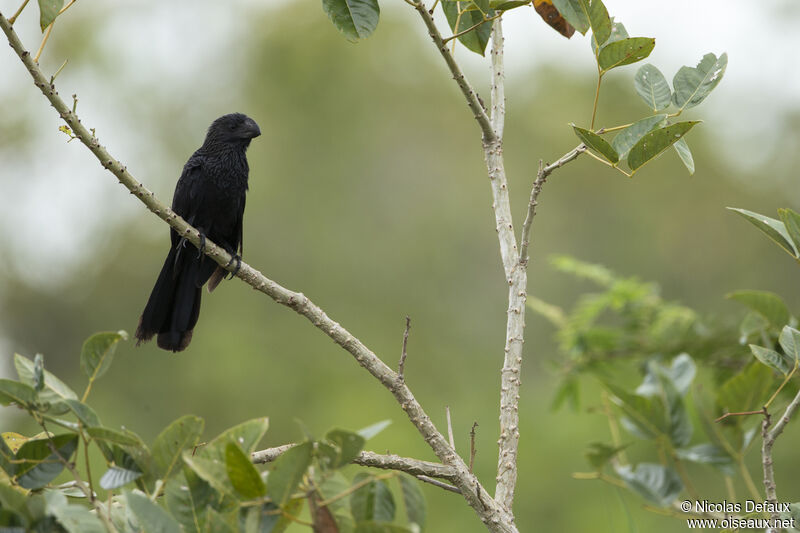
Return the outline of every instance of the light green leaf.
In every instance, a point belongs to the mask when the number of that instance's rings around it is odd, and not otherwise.
[[[800,331],[787,325],[783,328],[779,337],[779,342],[784,352],[784,359],[788,364],[790,369],[794,367],[797,360],[800,360]]]
[[[381,432],[393,422],[388,419],[384,420],[358,430],[357,433],[365,439],[368,440],[372,438]]]
[[[323,9],[337,29],[349,40],[354,42],[369,37],[377,26],[379,20],[380,8],[377,0],[322,0]]]
[[[781,373],[785,376],[790,372],[792,367],[786,361],[781,354],[771,349],[756,345],[750,343],[749,347],[754,356],[763,364]]]
[[[531,0],[489,0],[489,8],[499,11],[506,11],[531,4]]]
[[[687,143],[684,138],[680,138],[673,146],[681,160],[688,170],[690,175],[693,175],[695,171],[695,166],[692,154],[690,149]]]
[[[461,1],[459,2],[442,2],[441,5],[453,34],[465,31],[477,25],[484,19],[484,15],[478,10],[465,10],[472,2]],[[484,22],[471,31],[470,31],[457,38],[466,48],[483,56],[490,37],[492,22]]]
[[[643,37],[636,37],[610,42],[602,47],[597,58],[598,64],[602,72],[606,72],[617,67],[634,63],[640,61],[649,56],[655,45],[655,39]]]
[[[46,511],[47,515],[53,516],[62,527],[69,533],[104,533],[107,531],[98,517],[94,514],[90,508],[82,505],[73,505],[69,504],[67,498],[61,491],[53,490],[45,490],[43,494],[46,505]]]
[[[50,404],[51,406],[48,412],[54,415],[64,414],[68,411],[68,407],[59,404],[62,400],[67,399],[78,400],[76,393],[53,374],[44,369],[44,388],[39,391],[38,397],[40,402]],[[33,386],[35,380],[34,376],[35,366],[34,362],[27,358],[19,354],[14,354],[14,362],[20,381],[26,384]]]
[[[708,443],[703,443],[687,448],[680,448],[675,450],[677,455],[680,459],[701,464],[705,464],[713,466],[727,475],[733,475],[735,471],[734,463],[730,455],[722,447]]]
[[[267,488],[267,493],[274,503],[281,506],[288,502],[311,463],[313,448],[313,442],[305,442],[287,450],[275,460],[273,468],[268,477]]]
[[[646,64],[639,68],[634,78],[634,86],[638,94],[651,109],[656,112],[666,108],[670,105],[672,98],[671,90],[667,81],[659,69],[651,64]]]
[[[27,489],[38,489],[44,487],[59,475],[63,470],[65,466],[62,461],[69,461],[77,448],[79,436],[74,434],[63,434],[50,438],[32,439],[25,442],[18,450],[16,456],[17,463],[16,468],[17,484]]]
[[[181,472],[170,478],[166,485],[164,493],[167,507],[172,515],[183,527],[186,533],[205,533],[206,508],[218,508],[222,496],[214,488],[188,468],[184,468]],[[276,515],[273,520],[278,520]]]
[[[104,374],[108,369],[112,362],[114,353],[119,342],[127,339],[127,333],[123,331],[117,332],[103,332],[95,334],[88,338],[83,344],[80,357],[80,366],[84,373],[89,379],[90,383]]]
[[[794,258],[800,257],[798,250],[793,243],[789,234],[785,226],[781,221],[753,212],[744,209],[728,207],[728,209],[738,213],[754,225]]]
[[[112,444],[116,444],[122,446],[142,446],[143,444],[142,440],[135,434],[127,430],[123,431],[119,431],[104,427],[90,427],[86,429],[87,434],[94,439],[103,441]]]
[[[777,294],[767,291],[745,290],[740,290],[726,295],[726,298],[733,300],[744,305],[759,314],[769,322],[774,328],[781,328],[789,322],[791,315],[789,310],[784,301]]]
[[[143,475],[140,471],[126,469],[118,466],[110,466],[100,479],[100,485],[103,489],[112,490],[123,486],[137,479]]]
[[[690,355],[683,352],[674,358],[669,368],[665,368],[654,361],[649,363],[647,367],[648,371],[642,383],[636,390],[636,394],[647,397],[663,395],[663,388],[658,376],[660,374],[666,377],[672,384],[680,395],[686,395],[696,374],[696,366]]]
[[[714,54],[710,53],[705,55],[696,67],[682,66],[676,74],[673,80],[673,103],[681,110],[696,106],[704,100],[722,79],[727,65],[727,54],[723,53],[718,60]]]
[[[235,442],[229,442],[225,450],[226,464],[228,477],[233,487],[239,496],[246,500],[254,499],[263,497],[266,493],[266,487],[258,471],[247,456]]]
[[[7,405],[14,403],[21,406],[33,405],[36,401],[37,395],[32,386],[12,380],[4,379],[0,379],[0,405]]]
[[[269,420],[266,416],[249,420],[239,424],[225,431],[213,440],[209,445],[222,444],[223,448],[230,441],[236,442],[246,453],[253,453],[258,444],[264,436],[269,426]]]
[[[393,496],[387,484],[381,480],[373,480],[358,489],[351,495],[350,502],[352,515],[357,524],[363,521],[390,522],[394,520],[396,508]],[[369,473],[362,472],[355,476],[352,484],[357,485],[372,477]]]
[[[645,164],[657,157],[681,138],[695,125],[701,121],[687,121],[674,124],[654,130],[644,135],[630,150],[627,160],[629,166],[634,172]]]
[[[754,360],[741,371],[730,378],[717,389],[716,400],[718,410],[722,413],[751,411],[761,409],[769,396],[773,387],[774,379],[772,371],[766,366]],[[725,420],[734,423],[741,423],[742,417],[731,417]]]
[[[575,126],[574,124],[571,124],[576,135],[587,147],[597,154],[613,164],[616,164],[619,160],[619,156],[613,147],[599,135],[589,130]]]
[[[595,469],[600,470],[615,456],[621,451],[628,447],[630,444],[626,444],[616,447],[597,442],[594,442],[589,444],[588,448],[584,454],[589,462]]]
[[[632,147],[646,134],[655,128],[663,126],[666,121],[666,114],[660,114],[641,119],[622,130],[615,136],[611,143],[620,158],[625,158]]]
[[[363,448],[366,440],[361,435],[343,430],[339,429],[333,429],[326,436],[326,440],[334,446],[335,456],[331,457],[330,463],[327,467],[335,469],[350,463],[354,459],[356,458]]]
[[[65,0],[38,0],[40,11],[40,27],[42,32],[55,20],[63,6]]]
[[[124,495],[128,508],[136,519],[140,528],[143,533],[181,533],[181,529],[179,525],[165,510],[138,491],[132,491]]]
[[[592,31],[592,48],[595,50],[600,49],[610,36],[612,28],[612,23],[605,6],[601,0],[579,0],[580,7],[586,17],[589,21]]]
[[[671,469],[659,464],[639,463],[633,471],[630,465],[618,466],[616,471],[629,488],[650,502],[662,507],[667,507],[675,500],[683,489],[683,485],[678,475]]]
[[[157,477],[165,480],[182,468],[181,455],[184,450],[194,447],[198,442],[204,427],[204,422],[201,418],[191,415],[186,415],[173,422],[158,435],[153,444],[152,455],[156,469]]]
[[[398,479],[400,483],[407,517],[409,523],[417,525],[419,531],[424,530],[427,514],[427,506],[425,498],[420,488],[418,480],[406,474],[401,474]]]
[[[800,215],[790,209],[783,209],[778,209],[779,216],[784,225],[786,231],[794,245],[795,249],[800,250]]]
[[[76,399],[67,398],[62,401],[68,408],[85,427],[98,427],[102,425],[98,416],[92,408],[86,404]]]
[[[611,383],[606,382],[602,383],[612,395],[611,399],[623,412],[632,425],[638,431],[635,435],[642,438],[653,439],[659,436],[668,434],[669,430],[666,424],[665,412],[662,405],[657,399],[645,397],[629,393],[620,387]]]
[[[554,5],[563,18],[579,32],[584,35],[589,30],[590,26],[589,20],[581,5],[581,0],[553,0]]]

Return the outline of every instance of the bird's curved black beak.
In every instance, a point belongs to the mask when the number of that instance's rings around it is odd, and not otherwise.
[[[248,133],[251,138],[257,137],[261,135],[261,131],[259,127],[255,121],[249,118],[248,117],[246,124],[246,128]]]

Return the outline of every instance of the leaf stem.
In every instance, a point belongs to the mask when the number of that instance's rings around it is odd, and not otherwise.
[[[22,4],[19,8],[8,20],[12,26],[18,17],[22,12],[27,5],[29,1],[30,0],[24,0]]]
[[[592,113],[590,129],[594,130],[594,126],[597,110],[602,79],[604,73],[598,68],[598,77],[595,94]]]
[[[47,27],[46,31],[39,48],[36,54],[33,58],[34,62],[38,63],[40,57],[53,29],[54,21]]]

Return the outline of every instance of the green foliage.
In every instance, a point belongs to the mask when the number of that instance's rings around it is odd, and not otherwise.
[[[619,162],[619,155],[613,146],[610,144],[598,134],[586,129],[578,127],[572,124],[573,130],[576,135],[583,143],[588,148],[602,157],[606,160],[613,164]]]
[[[324,10],[336,28],[349,40],[354,42],[368,37],[376,28],[379,20],[380,10],[377,0],[323,0],[322,4]]]
[[[40,11],[40,27],[43,32],[57,17],[64,4],[64,0],[38,0]]]
[[[779,215],[782,220],[778,220],[743,209],[729,207],[729,209],[739,214],[755,226],[783,249],[787,253],[800,263],[800,247],[797,242],[800,242],[800,230],[798,230],[798,220],[800,220],[800,215],[789,209],[783,209],[779,210]]]
[[[453,34],[464,32],[458,39],[466,48],[483,56],[491,34],[491,22],[482,22],[489,16],[494,16],[494,11],[488,8],[488,3],[481,9],[482,2],[464,1],[441,1],[441,6]]]
[[[132,431],[104,426],[95,412],[64,383],[46,370],[41,355],[32,361],[18,354],[14,359],[20,380],[0,380],[0,399],[6,404],[22,409],[45,430],[32,438],[5,432],[0,440],[0,529],[17,527],[31,531],[98,533],[112,530],[163,533],[222,531],[279,533],[298,520],[306,499],[314,510],[313,528],[334,527],[338,531],[423,531],[427,509],[417,480],[402,476],[393,490],[386,481],[399,473],[374,475],[365,471],[357,473],[351,483],[344,474],[352,470],[351,462],[363,449],[367,439],[383,430],[390,421],[382,421],[355,432],[331,429],[321,441],[310,439],[292,447],[277,458],[267,473],[252,463],[251,456],[268,429],[268,420],[260,417],[237,425],[202,444],[203,420],[191,414],[178,418],[158,434],[150,448]],[[109,370],[115,345],[126,337],[123,333],[100,333],[87,339],[79,361],[91,381]],[[84,446],[85,457],[100,454],[107,466],[99,479],[84,478],[76,466],[79,447]],[[97,497],[113,505],[92,506],[89,496],[102,489]],[[402,501],[405,518],[397,518],[396,500]],[[68,431],[53,435],[48,428],[54,424]],[[73,482],[55,484],[67,472]],[[76,419],[55,418],[54,413]],[[80,498],[74,504],[67,498]]]

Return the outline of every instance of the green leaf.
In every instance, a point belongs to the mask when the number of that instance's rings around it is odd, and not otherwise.
[[[15,381],[6,379],[0,379],[0,404],[7,405],[14,403],[21,406],[32,406],[36,401],[37,395],[35,390],[29,385]]]
[[[369,37],[375,29],[379,20],[380,10],[378,0],[322,0],[323,9],[337,29],[349,40],[354,42]]]
[[[266,494],[266,487],[258,471],[247,456],[235,442],[229,442],[225,450],[226,465],[228,477],[235,491],[245,500],[260,498]]]
[[[387,484],[381,480],[373,479],[361,487],[352,494],[350,500],[352,516],[357,523],[364,521],[393,522],[395,514],[395,502]],[[360,484],[373,476],[363,472],[356,475],[352,482],[354,486]]]
[[[668,429],[665,425],[665,413],[663,407],[657,400],[629,393],[620,387],[604,381],[603,385],[611,392],[614,403],[620,407],[630,423],[636,430],[635,435],[643,438],[652,439],[668,433]]]
[[[616,164],[619,160],[619,156],[613,147],[599,135],[589,130],[575,126],[574,124],[571,124],[576,135],[588,148],[613,164]]]
[[[659,69],[651,64],[646,64],[639,68],[634,78],[634,86],[636,91],[648,106],[655,112],[665,109],[670,105],[672,98],[671,90],[667,81]]]
[[[781,208],[783,209],[778,209],[779,216],[784,225],[785,229],[794,245],[795,249],[800,250],[800,215],[790,209]]]
[[[401,474],[398,478],[401,488],[403,500],[406,510],[407,519],[410,524],[415,524],[420,531],[424,530],[427,513],[427,506],[425,498],[420,488],[418,480],[406,474]]]
[[[704,100],[722,79],[727,65],[727,54],[723,53],[718,59],[714,54],[710,53],[705,55],[696,67],[682,66],[676,74],[673,80],[673,103],[681,110],[696,106]]]
[[[677,390],[667,373],[661,370],[658,374],[664,393],[662,400],[664,402],[668,416],[669,428],[669,437],[674,446],[679,447],[688,445],[691,440],[693,429],[691,421],[682,396]]]
[[[603,73],[617,67],[634,63],[642,60],[649,56],[655,45],[655,39],[643,37],[634,37],[611,42],[602,47],[597,59],[600,68]]]
[[[753,344],[748,345],[752,353],[760,362],[786,376],[790,372],[792,367],[788,364],[781,354],[773,350]]]
[[[726,381],[717,389],[716,400],[718,410],[723,413],[728,412],[738,412],[760,410],[769,396],[773,387],[774,380],[772,370],[758,362],[753,361],[741,371]],[[742,417],[730,417],[725,420],[731,423],[740,423]]]
[[[661,127],[666,121],[666,114],[660,114],[641,119],[622,130],[615,136],[611,143],[612,146],[620,158],[625,158],[630,150],[643,136],[657,127]]]
[[[695,171],[695,166],[692,154],[690,149],[687,143],[684,138],[680,138],[673,146],[681,160],[688,170],[690,175],[693,175]]]
[[[687,448],[680,448],[675,450],[677,455],[680,459],[692,462],[714,466],[727,475],[733,475],[735,472],[735,465],[732,458],[722,447],[708,443],[703,443]]]
[[[684,395],[687,393],[696,374],[696,365],[689,354],[683,353],[674,358],[669,368],[665,368],[655,362],[651,362],[647,367],[648,371],[642,383],[636,390],[636,394],[649,397],[663,395],[663,388],[658,376],[663,375],[670,381],[679,394]]]
[[[66,399],[77,400],[77,396],[75,392],[54,375],[45,369],[43,369],[44,379],[44,388],[38,392],[39,401],[52,405],[48,413],[55,414],[63,414],[67,412],[68,408],[64,406],[57,406],[61,401]],[[14,354],[14,362],[20,381],[26,384],[33,386],[35,381],[35,363],[29,359],[19,354]]]
[[[374,521],[363,521],[356,524],[355,533],[414,533],[418,531],[401,525]]]
[[[206,529],[207,533],[237,533],[234,515],[230,513],[226,514],[219,512],[212,508],[206,510]]]
[[[73,505],[69,504],[67,498],[63,493],[53,490],[46,490],[44,493],[44,499],[46,503],[46,511],[48,515],[53,516],[62,527],[69,533],[106,533],[106,529],[98,517],[94,514],[90,508],[82,505]]]
[[[489,0],[470,0],[473,5],[486,16],[489,12],[490,4]]]
[[[308,441],[291,448],[278,457],[274,462],[274,466],[268,477],[267,493],[274,503],[281,506],[288,502],[311,463],[313,448],[313,443]]]
[[[245,452],[249,454],[254,452],[256,447],[264,436],[269,426],[269,420],[266,416],[249,420],[239,424],[225,431],[213,440],[209,445],[220,444],[224,446],[230,441],[236,442]]]
[[[191,415],[186,415],[173,422],[158,435],[153,444],[152,455],[156,468],[157,478],[167,479],[181,468],[181,455],[184,450],[194,447],[198,442],[204,427],[204,422],[201,418]]]
[[[593,49],[598,50],[607,41],[611,34],[612,24],[606,8],[601,0],[579,0],[580,8],[589,21],[592,31]]]
[[[563,18],[579,32],[584,36],[590,27],[590,25],[588,17],[581,6],[581,0],[553,0],[554,5]]]
[[[174,518],[183,526],[186,533],[205,533],[206,508],[217,508],[222,496],[213,487],[188,468],[184,468],[181,472],[169,479],[165,487],[164,493],[167,507]]]
[[[363,448],[366,441],[365,438],[358,434],[339,429],[333,429],[326,436],[326,440],[334,446],[335,455],[329,458],[330,462],[327,466],[334,469],[339,468],[349,463],[358,456]]]
[[[63,6],[65,0],[38,0],[40,11],[40,27],[42,32],[55,20]]]
[[[588,448],[584,454],[589,462],[595,469],[600,470],[615,456],[621,451],[628,447],[630,444],[626,444],[615,447],[598,442],[594,442],[589,444]]]
[[[15,454],[7,444],[4,435],[0,435],[0,468],[9,476],[14,476],[16,469],[16,465],[12,462],[15,458]]]
[[[628,155],[627,161],[630,168],[635,171],[658,156],[685,135],[692,127],[701,121],[687,121],[674,124],[651,131],[643,136],[631,149]]]
[[[779,342],[784,352],[784,359],[788,364],[790,369],[795,367],[796,361],[800,359],[800,331],[787,325],[788,326],[784,326],[779,337]]]
[[[88,338],[83,344],[80,357],[80,365],[82,370],[89,379],[90,383],[104,374],[108,369],[112,362],[114,353],[119,342],[127,339],[127,333],[123,331],[117,332],[103,332],[95,334]]]
[[[62,472],[65,466],[62,461],[69,461],[77,448],[79,436],[74,434],[62,434],[50,438],[32,439],[25,442],[18,450],[16,456],[17,464],[16,469],[17,483],[22,487],[28,489],[39,489],[48,484]]]
[[[97,440],[100,440],[112,444],[116,444],[122,446],[142,446],[143,444],[142,440],[135,434],[129,431],[119,431],[104,427],[90,427],[85,429],[88,435]]]
[[[128,508],[135,518],[141,530],[145,533],[181,533],[181,529],[179,525],[165,510],[138,491],[135,491],[125,494]]]
[[[769,322],[774,328],[781,328],[789,322],[791,315],[788,308],[779,295],[768,291],[744,290],[740,290],[726,295],[726,298],[733,300],[744,305],[759,314]]]
[[[489,8],[499,11],[506,11],[531,4],[531,0],[489,0]]]
[[[66,398],[62,401],[68,408],[85,427],[98,427],[102,425],[98,416],[90,406],[75,399]]]
[[[461,1],[459,2],[442,2],[441,5],[453,34],[459,33],[479,24],[484,19],[484,15],[478,10],[464,10],[471,2]],[[467,49],[483,56],[490,37],[492,22],[484,22],[472,30],[457,38]]]
[[[358,430],[357,433],[366,440],[368,440],[372,438],[381,432],[393,422],[388,419],[384,420]]]
[[[108,470],[101,477],[99,483],[102,488],[108,490],[112,490],[123,486],[137,479],[143,475],[140,471],[126,469],[116,466],[110,466]]]
[[[616,471],[630,489],[652,503],[662,507],[667,507],[675,500],[683,489],[683,485],[678,475],[671,469],[659,464],[641,463],[636,466],[635,472],[630,465],[619,466]]]
[[[795,247],[785,226],[781,221],[753,212],[744,209],[728,207],[728,209],[738,213],[754,225],[793,257],[797,258],[800,257],[798,253],[798,248]]]

